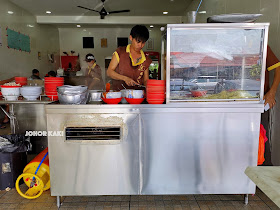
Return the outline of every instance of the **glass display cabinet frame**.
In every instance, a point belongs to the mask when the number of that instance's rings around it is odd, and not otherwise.
[[[209,23],[205,24],[168,24],[165,31],[165,35],[163,35],[162,44],[162,58],[166,56],[166,102],[227,102],[258,103],[262,100],[264,93],[264,87],[266,63],[269,23]]]

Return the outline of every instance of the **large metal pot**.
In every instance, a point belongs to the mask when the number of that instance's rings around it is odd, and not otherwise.
[[[85,86],[59,86],[61,87],[57,87],[57,90],[59,101],[62,104],[86,104],[88,98],[88,94],[87,87]]]

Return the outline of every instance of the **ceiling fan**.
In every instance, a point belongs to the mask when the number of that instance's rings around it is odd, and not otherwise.
[[[91,11],[98,12],[100,14],[100,18],[103,19],[104,19],[106,15],[112,14],[115,13],[119,13],[130,12],[130,10],[124,10],[112,11],[108,12],[106,11],[104,6],[105,0],[101,0],[103,5],[102,4],[102,9],[99,11],[92,9],[81,6],[77,6],[77,7],[85,9]]]

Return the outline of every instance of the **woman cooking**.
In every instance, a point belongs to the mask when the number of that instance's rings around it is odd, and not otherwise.
[[[85,60],[86,61],[88,66],[86,69],[85,75],[86,77],[85,85],[87,85],[89,90],[93,89],[100,90],[104,89],[104,84],[101,73],[102,72],[100,66],[96,64],[96,61],[94,55],[89,53],[89,54],[86,55]]]
[[[136,89],[140,85],[146,85],[146,83],[149,78],[149,67],[152,61],[149,57],[145,56],[145,55],[142,49],[145,45],[145,43],[149,38],[149,33],[148,29],[144,26],[140,25],[136,25],[131,29],[130,36],[131,44],[124,47],[119,47],[113,54],[113,56],[107,71],[107,75],[113,79],[112,84],[112,89],[117,90],[121,90],[128,87]]]

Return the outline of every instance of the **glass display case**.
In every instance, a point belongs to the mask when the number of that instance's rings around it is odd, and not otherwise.
[[[224,23],[222,24],[175,24],[167,25],[166,38],[167,42],[166,51],[167,66],[166,67],[167,93],[167,102],[192,101],[234,101],[238,100],[247,101],[259,101],[263,96],[264,79],[265,63],[267,47],[267,40],[269,23]]]

